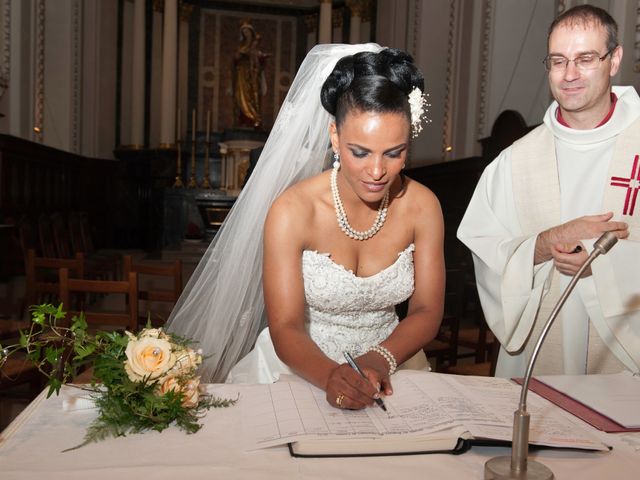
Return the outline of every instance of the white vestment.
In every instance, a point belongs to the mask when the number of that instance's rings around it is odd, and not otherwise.
[[[536,236],[544,230],[581,216],[613,211],[616,219],[630,223],[630,240],[621,241],[606,255],[596,259],[592,266],[593,275],[580,280],[553,327],[541,352],[535,370],[536,374],[575,374],[616,371],[625,368],[635,372],[640,370],[640,225],[640,199],[638,194],[640,174],[640,99],[632,87],[614,87],[618,100],[612,116],[604,125],[591,130],[576,130],[561,125],[556,118],[557,102],[553,103],[546,112],[543,124],[505,150],[485,169],[459,228],[457,237],[472,250],[479,295],[488,325],[502,345],[496,371],[496,376],[522,376],[539,333],[559,295],[571,278],[553,269],[553,260],[533,266]],[[595,239],[582,239],[589,252]]]

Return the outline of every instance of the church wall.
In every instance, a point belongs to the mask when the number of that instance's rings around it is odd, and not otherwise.
[[[76,153],[77,149],[71,140],[75,134],[74,127],[79,126],[73,109],[77,99],[75,89],[78,85],[74,82],[73,73],[75,58],[79,45],[76,41],[73,30],[78,27],[72,14],[73,5],[71,0],[63,0],[54,3],[50,2],[45,3],[45,13],[44,98],[44,126],[43,133],[44,143],[52,147]]]
[[[109,159],[113,157],[113,148],[115,144],[116,124],[117,24],[117,9],[112,8],[112,3],[108,0],[85,0],[80,3],[82,7],[81,15],[82,21],[78,52],[80,57],[77,64],[79,79],[73,80],[80,85],[73,87],[78,98],[75,130],[78,144],[77,153],[88,157]]]
[[[119,131],[120,145],[127,146],[132,145],[131,130],[132,98],[132,71],[133,67],[132,63],[133,25],[134,6],[132,2],[124,1],[122,4],[122,44],[119,83],[120,81],[120,102]]]
[[[611,14],[618,24],[619,30],[619,41],[623,48],[623,57],[620,69],[617,75],[613,78],[613,83],[617,85],[632,85],[640,92],[640,1],[636,0],[598,0],[589,2],[605,9]]]
[[[496,1],[492,19],[490,57],[488,68],[490,75],[487,84],[486,120],[477,133],[482,138],[490,135],[492,126],[499,113],[508,109],[520,112],[528,125],[539,124],[550,101],[547,73],[543,66],[542,61],[547,52],[546,40],[548,27],[555,17],[555,0],[540,0],[536,2],[512,2],[508,0]]]
[[[419,21],[419,25],[413,28],[414,34],[406,48],[412,52],[425,77],[425,89],[430,105],[427,116],[430,122],[424,126],[422,133],[414,140],[412,167],[443,161],[443,130],[446,124],[447,104],[447,83],[449,79],[448,64],[449,56],[454,54],[449,45],[450,21],[450,2],[445,0],[438,0],[433,2],[415,2],[413,14]]]
[[[150,74],[151,82],[146,86],[149,90],[150,100],[149,131],[149,144],[156,147],[160,142],[161,77],[162,57],[162,36],[163,16],[161,11],[154,6],[152,16],[152,23],[151,58],[150,62],[151,76]],[[186,108],[183,108],[181,121],[182,125],[186,125],[187,113]]]
[[[32,2],[26,2],[18,0],[3,0],[2,8],[3,14],[10,19],[9,26],[3,20],[3,57],[10,56],[3,60],[4,68],[8,70],[8,86],[0,104],[0,112],[6,116],[0,119],[0,131],[22,138],[31,138],[32,133],[33,109],[33,88],[31,71],[33,67],[32,16]],[[8,35],[5,28],[9,29]]]

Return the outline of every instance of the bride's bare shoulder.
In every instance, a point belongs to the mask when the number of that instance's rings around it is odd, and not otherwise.
[[[407,206],[417,208],[435,209],[439,210],[440,206],[439,201],[435,194],[426,186],[408,177],[404,177],[405,184],[403,194],[410,201],[405,203]]]

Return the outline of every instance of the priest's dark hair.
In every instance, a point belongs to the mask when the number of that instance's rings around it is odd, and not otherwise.
[[[578,26],[601,25],[607,31],[607,51],[612,52],[618,45],[618,26],[616,22],[608,12],[601,8],[592,5],[584,4],[574,7],[564,12],[555,19],[549,27],[547,39],[547,44],[552,33],[556,27],[565,25],[572,26],[580,25]]]
[[[336,118],[336,127],[341,126],[347,113],[353,110],[364,112],[389,113],[403,113],[411,120],[408,96],[415,86],[424,92],[424,80],[422,74],[415,65],[411,56],[405,52],[397,49],[387,48],[377,53],[369,52],[361,52],[341,58],[322,86],[321,93],[321,101],[324,108]]]

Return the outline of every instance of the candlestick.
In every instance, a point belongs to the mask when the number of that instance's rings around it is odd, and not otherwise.
[[[177,129],[176,140],[178,143],[181,139],[181,110],[182,109],[178,108],[177,115]]]
[[[178,109],[177,118],[177,126],[176,145],[177,149],[176,170],[176,175],[175,180],[173,186],[175,188],[183,188],[184,186],[181,176],[182,176],[181,148],[181,111],[182,110]]]
[[[207,111],[206,120],[206,142],[210,142],[210,135],[211,115],[211,111],[209,110]]]
[[[190,177],[187,186],[189,188],[197,188],[196,175],[196,109],[192,109],[192,134],[191,157],[191,168]]]
[[[184,186],[182,179],[182,169],[181,154],[182,156],[181,147],[181,140],[176,141],[177,149],[177,161],[176,174],[175,181],[173,187],[176,188],[183,188]]]
[[[191,124],[192,132],[192,141],[195,142],[196,138],[196,109],[193,109],[192,112],[192,126]]]
[[[205,147],[204,170],[202,188],[207,189],[212,189],[210,182],[209,177],[209,165],[210,143],[210,135],[211,115],[211,111],[208,109],[206,117],[206,136]]]

